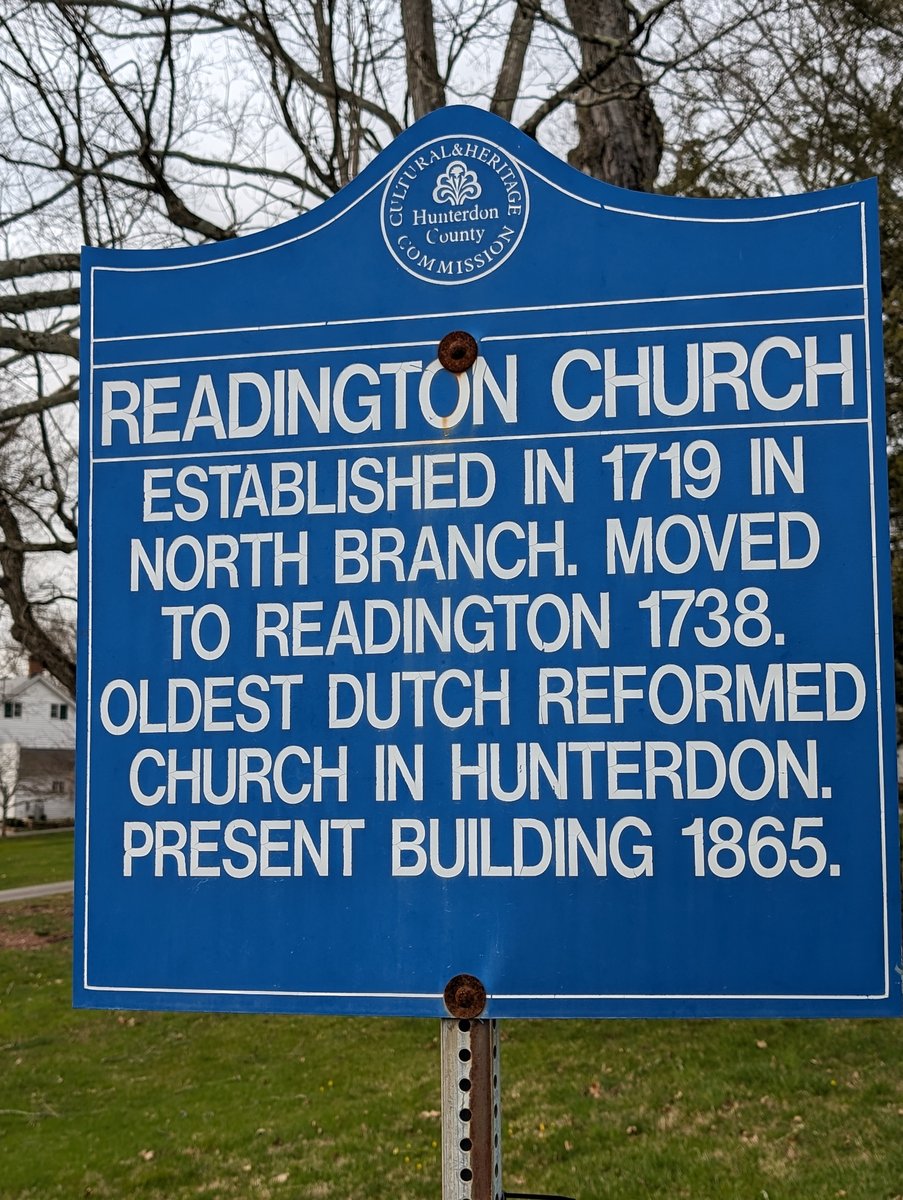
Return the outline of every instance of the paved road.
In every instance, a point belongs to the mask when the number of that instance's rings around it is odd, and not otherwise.
[[[74,885],[73,880],[68,881],[23,887],[4,890],[0,890],[0,903],[22,900],[41,898],[47,896],[72,892]]]

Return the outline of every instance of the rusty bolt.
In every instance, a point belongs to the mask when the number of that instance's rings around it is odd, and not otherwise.
[[[476,341],[469,333],[462,331],[453,331],[445,336],[441,341],[438,348],[438,357],[441,364],[445,369],[455,374],[459,374],[471,367],[474,363],[478,355],[478,346]]]
[[[467,974],[459,974],[452,978],[447,984],[444,990],[444,1002],[447,1009],[453,1017],[465,1019],[478,1018],[485,1008],[487,997],[485,987],[477,977]]]

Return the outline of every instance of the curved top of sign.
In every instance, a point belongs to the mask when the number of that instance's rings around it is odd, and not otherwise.
[[[743,295],[863,286],[862,207],[876,204],[875,181],[791,197],[736,201],[685,199],[629,191],[599,182],[571,168],[501,119],[465,105],[434,111],[406,131],[343,190],[313,211],[261,233],[198,247],[148,251],[84,250],[84,271],[104,273],[103,326],[92,329],[97,340],[153,338],[197,333],[201,312],[205,331],[238,333],[276,325],[291,328],[348,320],[539,308],[601,302],[733,295],[729,279],[735,272]],[[824,252],[836,240],[837,255]]]

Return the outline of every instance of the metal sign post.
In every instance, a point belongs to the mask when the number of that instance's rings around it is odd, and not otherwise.
[[[486,1003],[486,992],[481,982],[470,974],[453,977],[445,989],[444,1003],[454,1017],[442,1019],[440,1027],[442,1162],[442,1200],[574,1200],[563,1195],[506,1192],[502,1183],[502,1133],[500,1039],[499,1021],[480,1017]]]
[[[441,1062],[442,1200],[503,1200],[501,1177],[501,1137],[500,1068],[498,1023],[494,1020],[479,1019],[486,1005],[486,992],[481,982],[472,975],[459,975],[450,980],[445,989],[444,1002],[452,1017],[441,1021],[440,1048]]]
[[[501,1166],[501,1121],[498,1023],[493,1020],[454,1018],[441,1020],[442,1200],[503,1200]]]

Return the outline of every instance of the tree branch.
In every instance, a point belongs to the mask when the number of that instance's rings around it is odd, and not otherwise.
[[[64,355],[75,359],[79,358],[79,341],[68,334],[18,329],[10,326],[0,326],[0,349],[9,349],[31,353],[43,353]]]
[[[73,695],[75,691],[75,662],[37,620],[27,594],[24,576],[26,555],[20,526],[7,498],[0,492],[0,532],[3,536],[0,546],[0,593],[9,610],[12,621],[11,636]]]
[[[54,392],[23,403],[0,408],[0,426],[6,425],[19,421],[28,416],[48,411],[59,406],[76,402],[79,394],[74,378],[68,384]]]
[[[47,253],[0,261],[0,281],[8,280],[61,271],[77,272],[80,267],[80,255],[76,253]]]
[[[0,314],[20,314],[52,308],[63,307],[78,304],[80,291],[77,286],[72,288],[25,293],[0,297]]]

